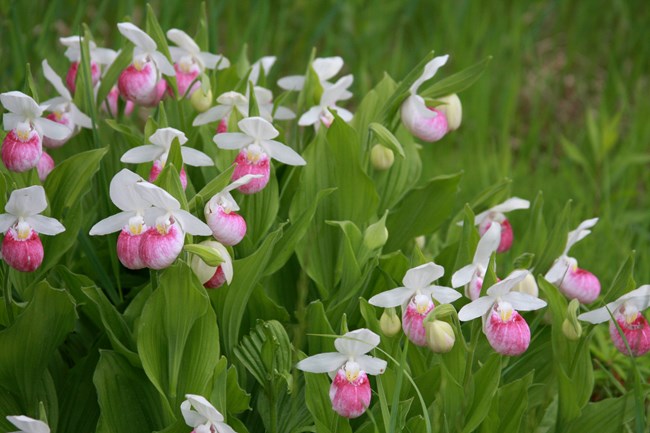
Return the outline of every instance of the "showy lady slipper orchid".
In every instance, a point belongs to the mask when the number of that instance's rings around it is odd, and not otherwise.
[[[111,181],[109,192],[112,201],[122,212],[111,216],[95,224],[90,231],[90,235],[103,235],[120,231],[117,242],[117,255],[120,261],[126,268],[135,270],[144,268],[145,264],[140,255],[140,245],[147,228],[144,218],[145,213],[151,206],[141,196],[135,185],[144,181],[141,177],[127,169],[123,169],[115,175]]]
[[[167,127],[156,130],[149,138],[150,144],[136,147],[128,151],[121,157],[120,161],[126,163],[141,163],[153,161],[153,166],[150,172],[149,181],[153,182],[157,179],[165,165],[173,140],[178,139],[181,146],[181,152],[183,163],[192,166],[211,166],[215,164],[210,157],[202,152],[189,147],[183,146],[188,140],[183,132],[176,129]],[[179,175],[183,190],[187,185],[187,179],[185,170],[181,166]]]
[[[150,183],[141,182],[136,184],[135,188],[144,200],[153,206],[145,214],[145,222],[149,227],[143,236],[139,249],[140,256],[145,266],[157,270],[170,266],[180,253],[184,243],[184,232],[194,235],[207,236],[211,235],[211,230],[206,224],[185,210],[181,209],[180,204],[174,197],[164,190]]]
[[[155,106],[162,98],[167,88],[167,82],[159,75],[175,76],[174,68],[167,58],[157,50],[157,45],[151,37],[133,24],[126,22],[117,24],[121,34],[131,41],[135,46],[133,57],[133,63],[122,72],[118,80],[118,87],[121,94],[127,99],[144,106]]]
[[[439,68],[446,64],[449,56],[445,55],[433,59],[425,65],[424,72],[412,85],[409,90],[410,94],[402,104],[400,109],[402,122],[408,131],[415,136],[420,139],[427,142],[434,142],[439,140],[448,132],[448,125],[447,120],[443,112],[437,109],[427,107],[423,98],[417,94],[420,85],[434,76]]]
[[[43,110],[32,98],[19,91],[11,91],[0,95],[0,102],[10,112],[3,114],[3,129],[10,131],[3,140],[1,152],[2,160],[8,170],[18,172],[26,171],[37,166],[42,154],[42,137],[45,136],[57,140],[65,139],[70,133],[69,129],[65,126],[41,117]]]
[[[476,215],[474,223],[478,225],[479,233],[482,237],[494,221],[498,222],[501,226],[501,240],[497,252],[501,253],[510,249],[513,241],[513,232],[511,224],[503,213],[521,209],[528,209],[530,206],[530,201],[519,198],[513,197],[504,202]]]
[[[311,65],[312,68],[316,74],[323,89],[329,88],[333,84],[327,80],[329,80],[339,73],[345,63],[341,57],[335,56],[337,57],[315,58]],[[304,86],[307,77],[300,75],[282,77],[277,84],[283,89],[291,91],[300,91]],[[345,100],[350,98],[352,94],[346,90],[338,100]]]
[[[473,262],[456,271],[452,276],[452,287],[457,288],[465,285],[465,296],[472,300],[476,300],[480,295],[484,277],[487,270],[492,253],[496,251],[499,245],[501,237],[501,228],[499,222],[494,222],[487,230],[479,241],[474,255]]]
[[[224,261],[217,266],[211,266],[207,264],[197,255],[193,256],[190,264],[193,271],[205,288],[211,289],[220,287],[226,282],[230,284],[233,277],[233,268],[232,259],[229,254],[227,249],[219,242],[208,240],[199,244],[205,246],[215,249]]]
[[[403,313],[402,318],[404,332],[413,343],[419,346],[426,346],[426,333],[422,322],[434,307],[433,298],[442,303],[450,303],[461,297],[460,293],[448,287],[433,285],[431,283],[444,275],[444,268],[432,262],[407,270],[403,280],[404,287],[400,287],[381,293],[370,298],[369,303],[376,306],[387,308],[401,306]]]
[[[43,145],[47,147],[54,148],[59,147],[69,140],[79,127],[92,128],[92,121],[87,115],[80,111],[73,102],[72,96],[69,91],[64,85],[62,80],[50,66],[46,60],[43,60],[42,65],[44,76],[53,86],[60,95],[41,104],[45,109],[52,112],[47,118],[55,122],[65,126],[69,129],[69,133],[67,137],[61,140],[56,140],[46,137],[43,140]]]
[[[518,292],[512,291],[513,286],[524,279],[529,272],[525,270],[515,270],[507,277],[489,288],[486,296],[479,298],[464,306],[458,313],[459,320],[468,321],[479,317],[483,317],[483,330],[490,344],[495,351],[504,355],[513,356],[519,355],[526,351],[530,343],[530,330],[526,322],[517,310],[522,311],[530,311],[546,307],[546,302],[530,295]]]
[[[633,356],[640,356],[650,351],[650,326],[642,312],[650,306],[650,285],[643,285],[601,308],[582,314],[577,319],[594,324],[601,323],[610,320],[609,332],[615,347],[623,354],[629,354],[624,341],[612,319],[613,318],[621,329]]]
[[[197,43],[183,31],[178,29],[172,29],[167,32],[167,38],[176,44],[178,47],[169,47],[171,57],[174,62],[179,94],[189,96],[201,85],[197,81],[188,94],[188,89],[190,85],[197,77],[202,72],[206,69],[223,69],[230,66],[229,60],[222,56],[201,51]]]
[[[262,177],[240,187],[239,191],[246,194],[254,193],[264,188],[268,182],[270,174],[270,157],[286,164],[299,166],[307,163],[299,154],[289,147],[272,139],[278,136],[279,132],[274,128],[272,124],[261,117],[251,117],[241,120],[238,124],[241,133],[224,133],[215,135],[213,140],[220,149],[242,149],[234,161],[237,165],[233,173],[232,180],[234,181],[248,174],[262,175]]]
[[[273,95],[270,90],[259,86],[254,87],[255,96],[259,109],[261,117],[270,122],[274,119],[279,120],[289,120],[295,118],[296,116],[294,112],[288,108],[283,106],[279,106],[275,107],[273,101]]]
[[[66,47],[65,56],[72,62],[66,76],[66,84],[69,90],[74,93],[76,88],[76,77],[78,72],[79,64],[81,60],[81,45],[83,42],[83,36],[70,36],[59,38],[60,42]],[[105,48],[98,48],[93,41],[88,41],[89,48],[91,72],[92,86],[95,87],[99,81],[101,73],[99,65],[110,65],[115,59],[117,54],[114,50]]]
[[[265,56],[254,62],[251,66],[251,71],[249,75],[248,80],[254,84],[252,85],[257,85],[261,73],[262,71],[266,77],[274,64],[276,60],[276,56]]]
[[[35,270],[41,265],[44,254],[43,246],[38,234],[55,235],[65,231],[65,227],[56,219],[40,215],[47,207],[47,202],[44,189],[40,186],[32,186],[13,191],[5,207],[6,214],[0,214],[0,232],[5,233],[2,243],[2,258],[12,267],[23,272],[31,272]]]
[[[561,292],[571,299],[578,299],[581,303],[586,304],[590,303],[596,300],[600,294],[601,288],[598,278],[590,272],[580,268],[578,268],[576,259],[567,255],[573,245],[591,233],[590,229],[597,223],[598,218],[593,218],[582,222],[576,229],[568,234],[567,243],[562,255],[555,261],[550,269],[545,276],[547,280],[558,287]]]
[[[7,420],[20,430],[13,433],[50,433],[50,429],[48,425],[42,421],[38,420],[22,415],[18,416],[7,416]]]
[[[380,343],[380,336],[365,328],[349,332],[334,341],[337,352],[323,353],[309,357],[299,362],[295,367],[301,370],[312,373],[327,373],[334,374],[329,394],[334,411],[347,418],[355,418],[363,414],[370,404],[371,396],[371,390],[367,374],[375,375],[382,374],[385,370],[387,362],[381,359],[366,355]]]
[[[353,114],[349,111],[336,105],[336,102],[342,99],[346,92],[348,93],[347,88],[353,83],[353,75],[347,75],[338,80],[335,84],[325,89],[321,97],[319,106],[312,107],[299,118],[298,125],[303,126],[313,125],[317,130],[321,122],[328,128],[334,119],[330,109],[336,110],[338,115],[346,122],[352,120]]]
[[[187,425],[193,428],[192,433],[237,433],[230,426],[225,423],[223,415],[206,399],[199,395],[185,394],[186,400],[181,405],[181,412]]]
[[[240,209],[230,192],[236,189],[262,178],[262,175],[255,175],[247,174],[237,180],[212,197],[206,205],[204,210],[206,222],[210,228],[215,239],[226,245],[232,246],[238,244],[242,240],[246,233],[247,228],[246,223],[243,217],[235,212]]]

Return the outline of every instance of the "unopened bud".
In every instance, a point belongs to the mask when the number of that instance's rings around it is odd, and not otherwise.
[[[394,307],[385,309],[380,318],[380,327],[385,336],[391,337],[396,335],[400,332],[401,328],[401,323],[399,318],[395,312]]]
[[[435,320],[425,323],[427,345],[434,353],[447,353],[453,348],[455,341],[455,335],[452,326],[447,322],[440,320]]]
[[[422,250],[423,250],[426,244],[426,237],[423,235],[422,235],[415,238],[415,242],[419,249]]]
[[[203,112],[209,109],[211,105],[213,97],[211,89],[207,89],[207,93],[203,91],[202,87],[198,87],[192,94],[190,98],[192,105],[198,112]]]
[[[436,99],[443,103],[436,108],[444,113],[447,119],[448,130],[451,131],[458,129],[461,124],[462,118],[462,107],[461,102],[457,94],[452,94]]]
[[[567,308],[567,316],[564,321],[562,325],[562,330],[565,336],[570,340],[577,340],[581,337],[582,331],[582,327],[580,323],[577,319],[577,312],[581,303],[576,299],[572,299]]]
[[[512,291],[515,291],[533,296],[534,297],[538,297],[538,292],[539,292],[537,284],[535,279],[531,273],[528,273],[524,279],[518,283],[513,287]]]
[[[382,171],[387,170],[393,165],[394,161],[394,154],[392,150],[383,146],[379,144],[375,144],[371,150],[371,160],[373,167],[377,170]]]
[[[374,223],[367,227],[364,234],[364,243],[366,247],[370,250],[381,248],[387,241],[389,234],[385,224],[387,213],[387,211],[382,218],[378,221]]]

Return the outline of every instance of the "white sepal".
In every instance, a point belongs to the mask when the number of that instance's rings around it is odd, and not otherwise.
[[[70,136],[71,130],[66,126],[45,118],[36,118],[32,120],[32,121],[36,129],[41,132],[43,136],[49,137],[56,140],[61,140],[65,139]]]
[[[158,159],[165,153],[165,149],[160,146],[154,145],[142,145],[131,149],[124,153],[120,159],[121,162],[126,163],[134,163],[134,164],[147,162],[152,161]]]
[[[446,63],[450,55],[446,55],[442,56],[436,57],[426,64],[423,71],[422,75],[413,83],[409,90],[411,94],[416,94],[421,84],[430,79],[436,74],[438,69],[446,64]]]
[[[474,223],[477,225],[481,224],[484,220],[490,216],[490,214],[501,213],[505,213],[516,210],[524,209],[528,209],[530,206],[530,201],[516,197],[511,197],[502,203],[491,208],[483,212],[476,215]]]
[[[27,218],[26,217],[39,214],[47,208],[47,201],[44,188],[41,186],[36,185],[16,190],[12,192],[8,201],[5,206],[5,210],[9,213],[17,217]]]
[[[14,433],[50,433],[50,429],[48,425],[41,421],[25,416],[21,415],[19,416],[7,416],[7,420],[15,426],[20,429],[19,432]]]
[[[578,319],[584,321],[594,324],[605,322],[611,318],[610,313],[614,315],[619,308],[624,304],[632,304],[640,313],[649,307],[650,307],[650,285],[644,285],[620,297],[616,300],[598,309],[584,313],[578,316]]]
[[[458,313],[458,317],[460,321],[468,321],[485,315],[490,309],[494,303],[494,299],[488,296],[484,296],[477,299],[462,307]]]
[[[58,93],[69,102],[72,102],[72,97],[69,91],[58,74],[51,68],[46,59],[45,58],[42,62],[43,73],[45,77],[53,86]]]
[[[348,332],[341,337],[336,339],[334,343],[336,349],[341,353],[351,356],[357,356],[367,353],[378,345],[380,341],[380,337],[375,333],[367,329],[363,328],[357,330]]]
[[[288,146],[284,145],[284,144],[274,140],[262,140],[260,143],[270,157],[278,161],[288,165],[299,166],[306,165],[306,161],[298,153]]]
[[[298,363],[295,367],[301,370],[312,373],[329,373],[338,370],[348,359],[347,355],[336,352],[329,352],[308,357]]]
[[[255,141],[254,138],[242,133],[230,133],[226,132],[224,133],[218,134],[213,137],[213,141],[217,146],[218,148],[228,150],[240,149],[251,144]]]
[[[444,275],[444,269],[443,267],[432,262],[427,263],[408,270],[403,279],[404,286],[414,289],[420,289],[429,286],[431,283]]]
[[[36,232],[48,235],[55,235],[65,231],[65,227],[56,219],[40,215],[33,215],[24,219]]]
[[[104,235],[122,230],[126,224],[128,224],[130,218],[136,215],[136,211],[123,211],[116,214],[110,216],[100,221],[93,226],[88,234],[95,236],[96,235]]]
[[[406,287],[397,287],[397,288],[382,292],[370,298],[368,301],[371,305],[386,308],[394,307],[406,304],[414,295],[414,290]]]
[[[157,45],[153,39],[147,34],[139,28],[131,23],[127,22],[118,23],[118,29],[122,35],[128,39],[137,47],[141,48],[144,52],[148,53],[152,53],[156,51]]]

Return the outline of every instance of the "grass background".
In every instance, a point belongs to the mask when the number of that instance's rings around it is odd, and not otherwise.
[[[509,177],[511,194],[531,199],[542,190],[549,221],[572,199],[574,224],[590,216],[602,217],[591,236],[571,250],[582,266],[593,271],[607,288],[619,266],[634,248],[637,252],[636,278],[639,283],[650,281],[647,249],[650,214],[647,191],[650,135],[650,30],[650,10],[644,1],[506,1],[502,2],[364,1],[259,0],[247,2],[208,1],[210,49],[235,59],[246,42],[250,59],[271,54],[279,56],[270,79],[302,72],[312,47],[316,47],[320,56],[340,55],[347,61],[344,72],[355,74],[353,106],[387,72],[399,81],[429,50],[451,54],[451,61],[439,74],[450,74],[491,55],[494,59],[480,81],[460,95],[464,106],[463,127],[439,143],[425,146],[424,177],[465,170],[458,207],[494,183]],[[81,1],[59,0],[27,1],[0,1],[0,91],[21,88],[25,74],[25,63],[30,62],[38,87],[52,92],[39,71],[43,57],[63,76],[68,66],[57,38],[78,33],[82,22],[88,24],[99,46],[117,48],[124,42],[113,23],[128,19],[143,25],[144,2],[128,0]],[[200,2],[166,0],[151,2],[164,29],[179,27],[192,35],[197,28]],[[528,216],[525,211],[512,214],[514,228],[523,231]]]

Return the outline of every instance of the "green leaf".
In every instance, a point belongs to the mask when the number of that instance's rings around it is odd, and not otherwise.
[[[153,39],[157,46],[157,50],[159,51],[173,64],[171,58],[166,36],[160,25],[150,4],[147,4],[146,17],[146,33]],[[175,75],[173,76],[165,76],[165,78],[172,87],[174,96],[178,98],[178,88]]]
[[[306,321],[307,327],[306,331],[309,350],[309,353],[314,354],[330,352],[335,351],[334,344],[334,339],[320,336],[321,335],[337,335],[330,323],[328,319],[323,305],[321,301],[312,301],[307,308]]]
[[[117,84],[118,78],[121,73],[125,69],[131,64],[133,57],[133,45],[128,43],[126,47],[122,47],[118,55],[114,61],[106,71],[103,76],[98,91],[96,101],[98,106],[102,104],[108,95],[113,86]],[[117,117],[117,113],[111,113],[112,117]]]
[[[242,211],[240,212],[245,219],[247,225],[246,240],[256,245],[263,239],[275,221],[279,207],[279,201],[278,182],[275,175],[275,170],[272,170],[268,184],[264,189],[254,194],[243,194],[237,201]]]
[[[492,353],[482,367],[472,375],[472,380],[474,385],[473,396],[471,401],[471,405],[466,412],[467,421],[463,428],[463,432],[474,432],[487,415],[493,398],[496,393],[501,375],[501,354]]]
[[[469,87],[480,78],[492,59],[490,55],[489,57],[444,79],[434,82],[431,86],[422,88],[418,93],[424,98],[435,98],[445,96],[450,94],[459,93]]]
[[[328,391],[330,387],[330,383],[325,374],[304,373],[306,386],[305,393],[306,398],[305,402],[309,411],[312,415],[314,420],[317,433],[353,433],[349,423],[346,418],[339,416],[333,411],[331,402]]]
[[[219,252],[214,248],[205,245],[195,244],[189,244],[182,247],[186,251],[198,255],[208,266],[217,267],[221,263],[225,261]]]
[[[236,165],[234,164],[216,177],[208,182],[188,203],[188,209],[190,212],[195,211],[200,204],[207,201],[215,195],[223,190],[229,183]]]
[[[533,380],[534,372],[530,371],[526,376],[502,386],[499,390],[498,395],[498,409],[500,424],[493,431],[498,431],[504,433],[517,433],[521,431],[520,426],[522,418],[528,406],[528,390]]]
[[[575,433],[582,433],[605,432],[624,431],[623,426],[634,419],[634,414],[633,393],[630,392],[622,396],[615,398],[610,398],[597,402],[587,404],[582,411],[581,415],[570,424],[564,431]],[[643,431],[644,426],[637,426],[637,431]]]
[[[386,127],[379,123],[374,122],[369,125],[370,132],[371,130],[382,145],[396,152],[403,158],[405,158],[405,153],[403,147],[399,141]]]

